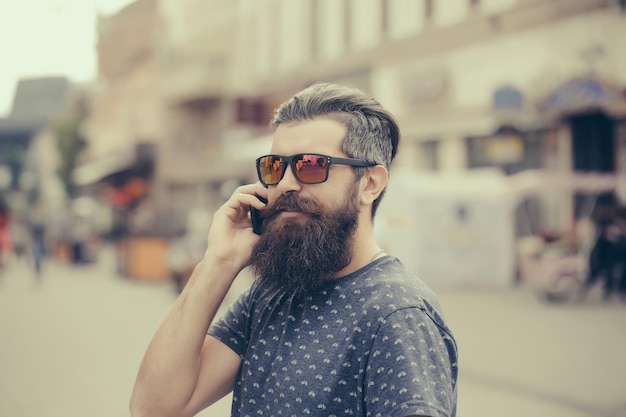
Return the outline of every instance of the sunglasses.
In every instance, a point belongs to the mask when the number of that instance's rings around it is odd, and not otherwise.
[[[328,179],[329,169],[332,164],[345,165],[357,167],[369,167],[377,165],[376,163],[358,159],[333,157],[320,154],[298,154],[290,156],[272,155],[268,155],[262,156],[256,159],[257,174],[261,183],[266,186],[274,185],[278,184],[283,177],[286,171],[287,165],[291,165],[292,171],[295,177],[300,183],[307,184],[317,184],[325,182]]]

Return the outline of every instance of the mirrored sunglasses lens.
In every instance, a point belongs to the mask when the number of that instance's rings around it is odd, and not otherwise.
[[[295,171],[299,180],[305,183],[317,183],[325,181],[327,169],[327,160],[323,155],[310,154],[303,155],[295,161]]]
[[[260,180],[265,184],[269,185],[273,185],[279,182],[283,171],[283,162],[282,158],[278,157],[271,156],[267,156],[260,159],[259,164],[259,173],[261,177]]]

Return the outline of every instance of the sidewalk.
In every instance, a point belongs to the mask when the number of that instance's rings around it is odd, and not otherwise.
[[[21,417],[106,417],[129,416],[128,405],[139,364],[154,333],[176,299],[177,294],[172,283],[135,282],[116,275],[113,252],[104,250],[97,265],[74,266],[47,260],[41,282],[37,282],[28,264],[24,262],[14,263],[0,277],[0,416]],[[230,416],[229,400],[225,399],[199,415],[217,417]]]
[[[42,283],[36,283],[26,264],[16,264],[0,278],[0,416],[23,417],[101,417],[128,416],[128,402],[139,363],[154,332],[175,300],[176,293],[171,283],[139,283],[116,276],[112,254],[104,252],[98,265],[78,267],[47,262]],[[626,305],[616,301],[603,304],[593,299],[581,305],[547,305],[523,289],[489,290],[441,289],[437,290],[460,349],[459,417],[545,417],[625,417],[626,411]],[[229,415],[229,397],[203,412],[198,416],[224,417]],[[243,279],[236,291],[247,285]]]
[[[534,416],[559,417],[626,417],[626,305],[616,300],[603,304],[598,296],[592,296],[588,302],[576,305],[545,304],[532,293],[523,289],[480,291],[438,290],[449,322],[456,336],[460,352],[459,417]]]

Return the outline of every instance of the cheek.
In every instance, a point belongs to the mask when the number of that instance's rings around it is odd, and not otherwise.
[[[360,182],[350,184],[339,200],[337,204],[345,210],[354,211],[354,210],[359,211],[360,207],[364,205],[363,200],[363,194],[361,190]]]

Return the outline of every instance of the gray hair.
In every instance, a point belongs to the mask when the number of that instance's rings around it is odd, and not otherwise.
[[[348,130],[342,144],[342,149],[345,154],[352,158],[362,159],[382,165],[389,169],[396,154],[400,138],[399,127],[392,114],[377,101],[359,90],[339,85],[326,83],[316,83],[298,93],[275,110],[270,125],[275,130],[279,125],[312,120],[321,117],[326,117],[342,123]],[[372,212],[373,218],[385,190],[381,194],[373,203]],[[361,178],[368,168],[355,168],[357,179]]]

